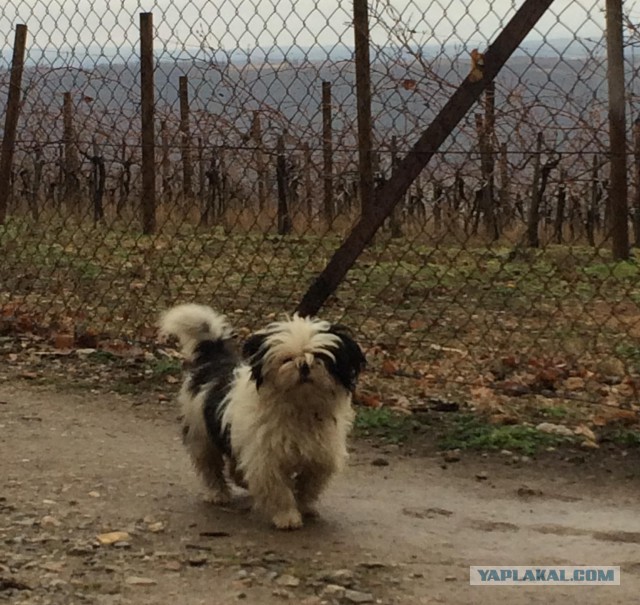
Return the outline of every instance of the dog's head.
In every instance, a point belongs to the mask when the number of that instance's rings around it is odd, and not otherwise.
[[[251,373],[259,389],[264,383],[282,392],[298,389],[309,389],[335,392],[337,386],[352,392],[358,375],[364,368],[366,361],[364,355],[345,327],[331,324],[327,321],[295,315],[290,320],[272,323],[267,328],[252,335],[245,343],[243,353],[251,366]]]

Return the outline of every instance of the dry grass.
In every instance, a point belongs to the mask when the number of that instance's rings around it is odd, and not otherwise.
[[[371,369],[364,383],[364,392],[374,399],[404,405],[436,397],[459,399],[493,415],[531,415],[533,410],[589,402],[632,408],[636,403],[640,372],[640,271],[636,262],[612,263],[607,251],[561,246],[512,254],[512,247],[434,244],[429,236],[391,241],[382,233],[360,259],[322,312],[324,316],[350,324],[367,350]],[[145,236],[119,222],[104,228],[70,218],[33,222],[13,219],[0,229],[0,254],[5,260],[0,266],[0,299],[5,333],[17,326],[16,317],[29,318],[22,329],[37,330],[48,339],[56,332],[98,333],[105,347],[114,342],[155,346],[154,326],[158,311],[178,301],[198,300],[228,313],[239,327],[253,328],[278,315],[292,311],[313,278],[322,269],[341,240],[340,234],[281,237],[250,228],[252,218],[241,214],[231,235],[221,227],[205,229],[164,221],[158,235]]]

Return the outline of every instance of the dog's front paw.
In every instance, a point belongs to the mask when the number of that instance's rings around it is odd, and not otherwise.
[[[204,497],[204,501],[210,504],[220,505],[224,505],[229,504],[232,500],[231,492],[227,489],[222,489],[220,490],[210,490]]]
[[[302,515],[297,509],[291,509],[276,513],[272,518],[273,525],[278,529],[285,530],[289,530],[301,528],[303,525]]]

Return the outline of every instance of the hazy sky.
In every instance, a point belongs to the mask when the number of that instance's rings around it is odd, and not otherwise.
[[[349,27],[352,0],[158,0],[125,0],[120,2],[105,0],[3,0],[0,4],[0,39],[4,43],[3,54],[6,58],[16,23],[27,23],[29,30],[29,42],[33,47],[67,49],[71,46],[138,47],[138,13],[153,11],[157,37],[156,46],[172,49],[197,49],[204,40],[207,46],[230,49],[296,45],[305,47],[315,44],[329,45],[340,41],[352,45],[353,35]],[[371,0],[372,36],[375,43],[383,44],[389,40],[389,27],[398,22],[415,30],[414,40],[422,43],[437,44],[452,42],[483,45],[490,40],[521,4],[523,0]],[[604,0],[555,0],[551,10],[542,20],[532,38],[551,37],[597,36],[602,32]],[[377,25],[376,13],[385,26]]]

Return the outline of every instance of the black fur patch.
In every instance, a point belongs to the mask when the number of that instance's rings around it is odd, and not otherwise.
[[[325,361],[329,370],[334,377],[349,390],[353,391],[358,376],[362,371],[366,364],[366,359],[361,349],[352,337],[351,337],[347,328],[341,325],[333,325],[328,332],[339,337],[341,344],[333,350],[335,361],[325,355]]]
[[[230,437],[228,428],[223,431],[221,421],[224,410],[224,403],[233,379],[233,373],[238,360],[232,350],[230,341],[226,340],[200,342],[195,349],[193,361],[191,365],[191,375],[188,388],[191,395],[195,396],[206,388],[207,392],[203,408],[205,422],[209,436],[219,449],[227,455],[231,455]]]
[[[266,353],[266,349],[263,345],[268,335],[265,333],[257,333],[250,336],[245,343],[243,347],[243,356],[249,363],[251,367],[251,374],[253,379],[256,383],[256,387],[259,388],[263,381],[262,371],[264,356]]]

